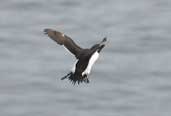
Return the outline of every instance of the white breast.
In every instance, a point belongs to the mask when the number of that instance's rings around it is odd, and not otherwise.
[[[99,53],[96,51],[91,57],[88,63],[88,65],[84,72],[83,71],[82,75],[87,74],[89,74],[91,71],[93,65],[99,57]]]
[[[75,74],[76,64],[78,61],[77,59],[74,63],[74,64],[71,70],[73,74],[74,72]]]

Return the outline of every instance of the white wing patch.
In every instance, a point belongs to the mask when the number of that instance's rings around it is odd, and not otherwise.
[[[85,74],[90,74],[91,70],[93,65],[99,57],[99,53],[96,51],[91,57],[88,63],[88,65],[84,72],[82,72],[82,76]]]

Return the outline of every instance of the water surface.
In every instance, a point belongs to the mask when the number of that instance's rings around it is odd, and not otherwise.
[[[171,47],[171,12],[171,4],[170,0],[109,0],[108,1],[102,0],[81,1],[79,0],[51,0],[47,1],[43,0],[1,0],[0,9],[0,99],[0,116],[48,116],[52,115],[61,116],[135,116],[171,116],[171,98]],[[46,37],[43,33],[43,29],[49,27],[64,32],[71,37],[80,45],[85,48],[99,41],[107,35],[109,41],[107,46],[102,52],[99,60],[93,68],[92,74],[90,76],[90,84],[84,84],[73,86],[68,80],[62,81],[59,79],[66,74],[70,69],[75,59],[62,48]]]

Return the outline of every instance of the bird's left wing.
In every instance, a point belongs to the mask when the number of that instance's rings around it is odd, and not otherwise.
[[[64,47],[65,47],[73,54],[74,54],[77,59],[78,59],[79,55],[82,50],[82,48],[77,45],[71,38],[60,32],[50,29],[44,29],[45,34],[46,34],[53,40],[58,44],[60,45],[64,45]]]

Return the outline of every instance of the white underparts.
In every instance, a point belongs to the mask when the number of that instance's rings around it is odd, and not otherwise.
[[[76,64],[78,61],[77,59],[74,63],[74,64],[71,70],[72,73],[75,73],[76,68]]]
[[[82,76],[86,74],[86,75],[90,74],[91,70],[93,65],[99,57],[99,53],[96,51],[91,57],[88,63],[88,65],[84,72],[82,72]]]

